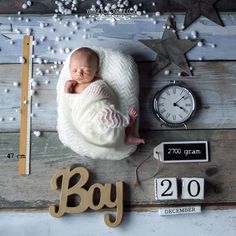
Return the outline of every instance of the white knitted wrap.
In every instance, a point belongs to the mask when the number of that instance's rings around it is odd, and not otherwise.
[[[57,113],[58,111],[57,129],[60,141],[66,146],[67,146],[80,155],[90,157],[94,159],[99,159],[120,160],[127,157],[135,151],[137,146],[135,145],[127,145],[125,144],[113,147],[101,147],[90,143],[83,139],[73,125],[71,114],[71,109],[67,103],[66,95],[64,92],[65,81],[70,80],[69,66],[70,58],[72,51],[67,58],[60,74],[57,86]],[[99,55],[100,65],[100,75],[115,92],[118,99],[118,107],[122,114],[127,114],[129,107],[135,106],[138,111],[139,104],[138,100],[139,86],[137,66],[131,57],[120,52],[109,49],[90,47]],[[138,130],[138,126],[136,130]]]

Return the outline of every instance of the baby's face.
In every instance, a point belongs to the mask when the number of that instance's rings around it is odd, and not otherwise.
[[[98,70],[97,59],[86,53],[79,53],[73,56],[72,56],[70,64],[70,70],[71,78],[76,81],[80,84],[89,83],[93,81],[96,76],[98,72]]]

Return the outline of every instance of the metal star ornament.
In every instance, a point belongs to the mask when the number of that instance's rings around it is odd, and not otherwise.
[[[189,67],[186,59],[185,54],[186,53],[195,46],[198,42],[198,40],[178,39],[175,29],[173,21],[169,16],[162,38],[161,39],[145,40],[138,40],[148,47],[153,50],[157,53],[157,55],[152,71],[152,76],[156,75],[158,72],[167,66],[172,63],[176,65],[178,67],[184,72],[189,75],[192,75],[191,71]]]
[[[218,0],[173,0],[177,3],[181,5],[186,9],[186,13],[184,23],[184,27],[185,29],[189,26],[196,20],[201,16],[203,16],[209,19],[219,25],[224,26],[224,25],[215,8],[214,5]]]

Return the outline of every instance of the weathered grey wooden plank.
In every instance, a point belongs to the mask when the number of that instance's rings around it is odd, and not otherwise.
[[[161,123],[157,121],[152,113],[151,105],[152,99],[156,91],[169,83],[170,80],[179,80],[184,82],[195,92],[198,97],[199,104],[197,113],[193,120],[188,123],[189,129],[201,129],[236,128],[236,79],[234,75],[236,74],[236,66],[235,62],[191,62],[194,69],[194,76],[190,77],[177,77],[178,69],[174,66],[167,67],[171,72],[169,76],[164,75],[164,70],[158,74],[155,78],[151,78],[148,73],[151,69],[151,63],[139,63],[140,85],[140,128],[145,130],[160,129],[166,129],[166,127],[161,127]],[[34,77],[38,84],[36,88],[36,93],[33,97],[32,113],[36,115],[32,119],[32,124],[33,130],[55,130],[57,117],[56,108],[56,87],[58,76],[55,71],[61,68],[51,71],[51,65],[34,65]],[[19,108],[21,88],[12,86],[14,81],[20,81],[21,69],[21,65],[1,65],[0,68],[0,98],[0,116],[5,118],[5,121],[0,122],[0,130],[6,132],[14,132],[19,130],[20,124]],[[50,73],[43,76],[36,75],[36,67],[45,72],[48,69]],[[9,93],[4,93],[4,89],[9,89]],[[40,107],[35,107],[35,103],[39,103]],[[11,117],[15,117],[15,121],[10,121]],[[50,84],[44,84],[47,80]]]
[[[118,19],[116,25],[112,25],[108,17],[103,19],[92,22],[88,19],[82,19],[72,16],[62,17],[60,22],[54,21],[51,16],[19,16],[12,16],[10,21],[7,17],[0,16],[0,63],[19,63],[19,58],[22,53],[22,36],[28,32],[30,28],[35,38],[38,43],[34,49],[35,56],[46,60],[50,62],[57,60],[64,60],[67,54],[64,49],[71,50],[77,47],[86,46],[94,46],[111,48],[125,52],[132,55],[138,61],[149,61],[155,59],[156,53],[138,41],[140,39],[158,39],[162,37],[163,31],[163,27],[166,22],[167,14],[156,18],[155,16],[148,18],[144,16],[127,19]],[[188,53],[189,60],[197,60],[201,58],[204,60],[236,60],[236,51],[231,49],[236,45],[236,13],[228,14],[222,14],[222,18],[226,26],[221,27],[205,18],[201,18],[185,31],[179,30],[180,39],[187,37],[192,38],[191,34],[194,30],[205,43],[204,47],[196,47]],[[181,29],[184,19],[184,15],[177,15],[176,18],[178,29]],[[46,36],[45,41],[41,42],[42,36]],[[45,27],[40,27],[44,23],[48,25]],[[12,39],[14,42],[13,46],[10,44]],[[26,17],[31,22],[26,22]],[[55,32],[50,31],[55,28]],[[56,42],[56,38],[61,40]],[[217,45],[213,49],[212,45]],[[77,21],[77,26],[74,25]]]
[[[2,0],[0,2],[0,14],[11,14],[16,13],[21,10],[23,13],[34,14],[38,14],[53,13],[56,7],[53,1],[37,0],[33,1],[33,3],[31,7],[24,10],[22,8],[22,2],[20,1],[10,0],[6,1]],[[183,7],[170,0],[168,1],[165,0],[159,1],[158,0],[155,7],[151,4],[156,1],[150,0],[145,0],[141,9],[150,12],[161,11],[165,12],[180,11],[184,11]],[[230,0],[221,0],[216,3],[216,8],[220,11],[236,11],[236,5],[234,1]],[[90,8],[92,4],[96,4],[96,0],[87,0],[85,1],[78,1],[78,13],[86,13],[86,10]],[[140,0],[129,0],[130,6],[140,3]],[[105,0],[103,2],[105,5],[107,2],[112,3],[118,2],[114,0],[113,1]]]
[[[235,147],[236,137],[236,131],[201,131],[176,131],[142,132],[142,136],[146,137],[146,144],[140,147],[136,153],[127,159],[120,161],[111,161],[91,160],[86,158],[80,157],[62,145],[59,141],[56,133],[51,133],[45,132],[41,138],[33,138],[32,143],[32,162],[31,166],[32,174],[26,177],[19,176],[17,172],[18,160],[15,158],[9,159],[5,156],[11,152],[18,154],[18,143],[19,137],[17,133],[1,133],[0,138],[0,163],[1,167],[0,176],[0,208],[28,208],[32,207],[41,208],[48,207],[48,203],[56,202],[59,197],[58,193],[51,191],[49,185],[51,176],[56,173],[59,169],[73,165],[82,165],[89,169],[92,173],[92,182],[109,183],[121,180],[127,184],[125,187],[125,206],[145,206],[149,205],[156,206],[160,204],[186,204],[201,203],[207,204],[236,203],[236,177],[235,179],[236,168],[235,164],[236,158],[236,151]],[[172,164],[161,164],[158,177],[203,177],[207,182],[205,200],[199,201],[182,200],[163,202],[154,200],[153,178],[142,183],[141,187],[134,187],[135,177],[135,169],[139,163],[152,153],[153,148],[162,141],[175,141],[179,140],[208,140],[210,148],[210,162],[206,163]],[[141,179],[151,176],[156,170],[157,166],[157,162],[154,158],[150,158],[139,170]]]

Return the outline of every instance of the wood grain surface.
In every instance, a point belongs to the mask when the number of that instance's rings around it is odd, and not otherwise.
[[[235,203],[236,199],[236,185],[235,178],[236,168],[235,164],[236,158],[235,153],[236,131],[209,131],[200,130],[196,131],[154,131],[142,132],[142,136],[146,139],[146,144],[139,147],[136,153],[130,157],[120,161],[112,161],[92,160],[84,157],[80,157],[60,143],[56,133],[52,132],[44,132],[42,137],[38,138],[33,137],[32,144],[32,160],[31,164],[32,174],[27,177],[19,176],[17,172],[18,162],[16,158],[8,159],[6,154],[12,152],[17,154],[17,150],[19,137],[18,133],[2,133],[0,137],[0,157],[1,173],[0,184],[1,188],[0,195],[0,208],[47,208],[49,203],[56,203],[59,198],[59,193],[50,190],[50,179],[57,171],[65,167],[74,166],[85,166],[91,173],[91,183],[97,182],[102,183],[114,183],[118,181],[123,181],[126,183],[124,187],[125,193],[125,206],[157,206],[161,204],[206,204]],[[138,187],[134,187],[135,179],[135,169],[142,160],[149,156],[152,156],[152,149],[161,142],[168,141],[176,141],[179,140],[209,140],[210,160],[208,163],[169,164],[158,164],[158,161],[153,158],[148,159],[139,170],[139,176],[141,180],[145,178],[149,177],[159,169],[159,173],[156,177],[203,177],[206,181],[205,199],[201,201],[183,200],[179,199],[176,201],[156,201],[154,197],[154,187],[153,178],[144,182]]]
[[[183,11],[175,5],[169,5],[169,1],[162,1],[164,11],[171,6],[175,12],[179,38],[192,37],[196,33],[203,43],[203,47],[195,47],[187,56],[193,71],[194,76],[178,77],[179,70],[173,65],[166,68],[172,72],[168,76],[162,71],[154,78],[149,75],[156,54],[140,43],[138,39],[152,39],[161,38],[168,14],[157,17],[152,15],[126,19],[117,19],[116,25],[112,25],[108,17],[91,23],[88,18],[82,19],[73,15],[64,17],[58,22],[54,21],[51,15],[44,15],[53,12],[54,8],[53,1],[33,1],[32,7],[23,12],[21,16],[7,14],[14,13],[20,10],[23,1],[0,1],[0,13],[6,13],[0,17],[0,118],[4,119],[0,124],[0,209],[47,208],[50,203],[57,203],[60,195],[50,190],[50,179],[60,168],[72,166],[84,166],[91,171],[91,182],[106,183],[125,182],[125,207],[135,207],[139,209],[174,204],[203,204],[207,205],[228,204],[232,207],[236,202],[235,160],[236,156],[235,144],[236,140],[236,53],[235,49],[236,41],[236,14],[231,12],[236,11],[236,2],[228,0],[219,0],[215,7],[221,11],[221,17],[226,26],[222,28],[202,16],[185,31],[181,30],[184,17]],[[70,50],[82,46],[94,46],[111,48],[122,51],[133,56],[138,63],[140,79],[140,122],[141,134],[146,140],[146,144],[140,147],[132,156],[121,161],[109,161],[93,160],[81,157],[62,145],[58,139],[56,128],[57,113],[56,108],[56,86],[61,65],[56,65],[52,68],[54,62],[63,61],[67,55],[65,48]],[[154,200],[154,189],[153,178],[144,182],[138,187],[134,187],[135,177],[135,169],[141,161],[152,154],[153,148],[161,142],[168,141],[190,141],[193,140],[209,140],[210,152],[210,159],[209,163],[171,164],[160,164],[158,177],[203,177],[207,181],[205,200],[201,201],[182,200],[161,202]],[[19,176],[17,171],[18,165],[19,130],[20,126],[20,99],[21,87],[15,87],[12,83],[21,81],[21,72],[20,57],[22,53],[22,39],[28,28],[37,42],[34,48],[35,63],[38,57],[43,60],[43,64],[35,64],[33,77],[37,83],[32,105],[32,132],[36,130],[42,131],[42,136],[38,137],[32,136],[32,148],[31,175],[27,177]],[[181,80],[196,93],[198,100],[198,110],[193,120],[188,123],[189,130],[180,129],[176,130],[170,130],[163,126],[154,117],[151,110],[151,101],[154,94],[157,90],[168,84],[170,80]],[[139,172],[141,179],[151,176],[157,169],[158,163],[154,158],[150,158],[141,168]],[[91,1],[83,1],[80,10],[82,11],[91,5]],[[155,12],[150,5],[151,0],[145,2],[143,7]],[[44,72],[45,76],[39,76],[36,72],[37,68]],[[23,13],[43,13],[43,15],[28,15]],[[14,157],[9,159],[7,153],[14,153]],[[41,42],[42,36],[46,36],[46,40]],[[76,28],[71,22],[78,22]],[[42,23],[47,23],[47,27],[42,27]],[[34,103],[40,104],[37,108]],[[51,52],[52,47],[56,52]]]
[[[23,34],[27,34],[30,29],[37,43],[34,48],[35,62],[40,58],[48,62],[61,61],[65,59],[67,55],[65,49],[71,50],[78,47],[85,46],[92,46],[110,48],[122,51],[133,56],[136,61],[150,61],[155,60],[156,53],[137,40],[143,39],[161,39],[163,32],[163,26],[165,25],[168,15],[163,15],[159,17],[151,16],[148,18],[144,16],[135,18],[129,17],[128,19],[118,18],[115,25],[112,25],[111,18],[108,17],[92,22],[88,19],[82,19],[71,16],[61,17],[59,22],[52,19],[52,16],[39,16],[25,15],[21,16],[13,15],[10,20],[5,16],[0,16],[0,63],[20,63],[19,57],[22,55],[22,42]],[[184,15],[176,15],[176,19],[179,37],[182,38],[188,37],[191,39],[196,34],[199,39],[203,41],[203,46],[193,48],[187,55],[189,60],[217,60],[236,60],[236,52],[234,48],[236,44],[236,15],[232,13],[223,13],[222,17],[225,27],[220,26],[203,17],[198,19],[197,21],[185,30],[180,30],[184,20]],[[40,41],[44,35],[47,39]],[[42,28],[42,24],[48,25]],[[26,23],[26,19],[31,20]],[[52,54],[51,49],[55,50]],[[77,26],[73,25],[77,22]],[[13,40],[14,44],[10,44]]]
[[[229,129],[236,128],[236,76],[236,66],[235,62],[227,62],[220,61],[216,62],[191,62],[191,65],[194,69],[194,76],[178,77],[179,69],[173,65],[167,68],[171,72],[169,76],[164,75],[164,70],[159,73],[156,77],[152,78],[149,74],[151,70],[152,63],[138,63],[140,79],[140,128],[143,130],[155,130],[166,129],[154,116],[152,112],[152,99],[156,91],[160,89],[172,80],[182,81],[196,93],[198,100],[198,109],[194,118],[188,124],[188,129],[214,129],[225,128]],[[56,71],[61,69],[61,65],[57,70],[51,70],[51,64],[46,65],[35,65],[33,77],[38,85],[35,89],[36,92],[32,100],[32,112],[34,115],[32,118],[32,126],[33,130],[38,130],[55,131],[57,118],[56,101],[56,86],[58,78]],[[5,65],[0,65],[0,90],[9,89],[8,93],[0,92],[0,107],[1,115],[6,120],[0,123],[0,132],[15,132],[19,130],[20,124],[20,117],[19,108],[21,87],[13,87],[14,81],[20,81],[21,65],[15,64],[9,64]],[[43,71],[50,70],[51,72],[42,76],[36,75],[37,68]],[[40,107],[35,107],[35,103],[39,103]],[[15,121],[10,121],[11,117],[15,117]],[[44,83],[48,81],[48,85]]]

